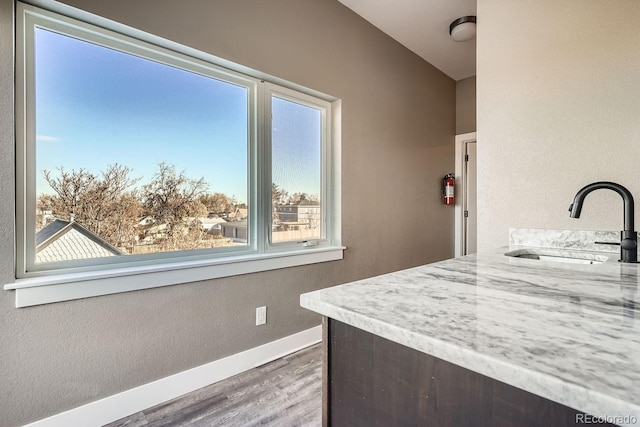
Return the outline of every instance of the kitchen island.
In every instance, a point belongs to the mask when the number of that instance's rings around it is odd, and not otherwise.
[[[308,293],[301,296],[301,305],[324,316],[325,371],[324,376],[324,425],[538,425],[543,426],[580,425],[600,419],[619,425],[640,425],[640,313],[637,307],[638,265],[618,263],[616,253],[554,248],[515,245],[488,253],[452,259]],[[578,264],[505,256],[507,252],[515,254],[545,253],[549,256],[588,257],[605,262],[598,264]]]

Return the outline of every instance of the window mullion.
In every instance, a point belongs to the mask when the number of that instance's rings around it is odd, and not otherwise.
[[[269,229],[271,222],[271,154],[271,114],[270,91],[270,84],[262,80],[258,86],[257,96],[258,110],[258,144],[257,157],[256,161],[257,165],[258,213],[256,234],[258,238],[258,245],[259,251],[263,252],[267,250],[269,243]]]

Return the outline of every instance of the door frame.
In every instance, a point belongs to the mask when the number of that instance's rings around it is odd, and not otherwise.
[[[475,141],[477,145],[477,132],[455,135],[455,203],[454,207],[455,223],[455,232],[454,256],[458,257],[463,255],[464,242],[465,236],[464,207],[466,192],[464,176],[465,172],[465,143]]]

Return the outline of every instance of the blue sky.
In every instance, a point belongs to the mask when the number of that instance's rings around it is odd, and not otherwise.
[[[241,87],[71,38],[38,28],[36,32],[36,146],[37,194],[51,191],[42,175],[43,170],[53,171],[62,165],[67,170],[83,168],[97,174],[109,164],[117,163],[133,168],[132,177],[142,177],[140,185],[150,181],[159,162],[166,161],[193,179],[203,177],[209,182],[209,192],[222,192],[242,202],[247,201],[247,125],[248,91]],[[319,144],[320,115],[318,110],[287,101],[274,99],[273,124],[274,181],[291,193],[304,191],[317,194],[319,190],[320,157]]]

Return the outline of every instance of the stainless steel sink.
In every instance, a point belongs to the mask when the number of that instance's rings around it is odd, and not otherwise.
[[[574,264],[600,264],[609,260],[609,256],[605,255],[600,255],[585,253],[580,253],[561,250],[557,251],[542,249],[538,250],[534,249],[518,249],[505,253],[506,256],[552,262]]]

